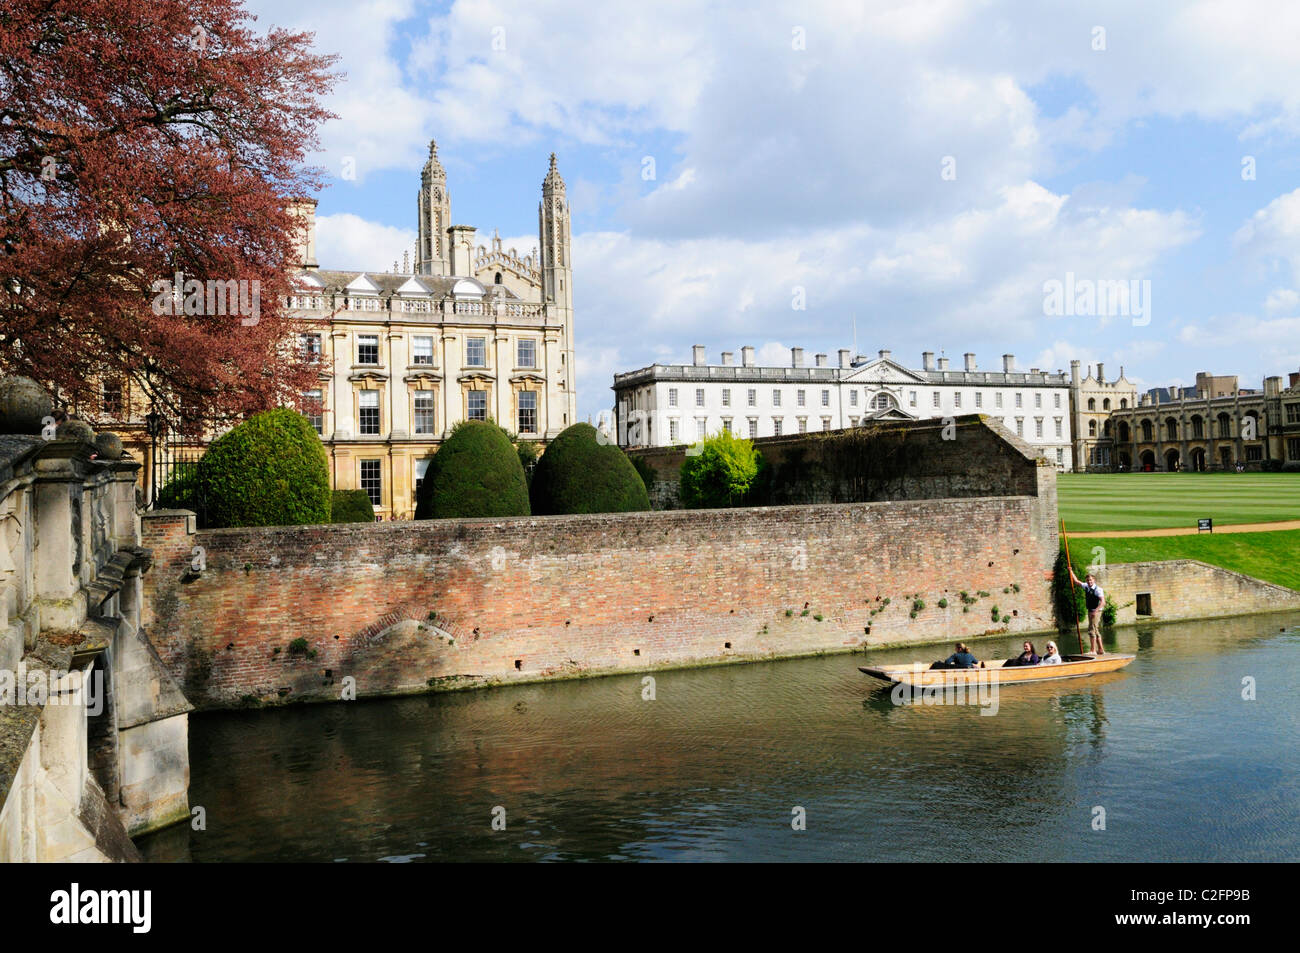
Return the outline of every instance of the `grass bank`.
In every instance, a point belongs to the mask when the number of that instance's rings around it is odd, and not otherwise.
[[[1198,560],[1300,591],[1300,530],[1212,535],[1127,538],[1101,537],[1070,541],[1070,555],[1077,574],[1094,559],[1094,547],[1104,548],[1106,563],[1121,563],[1190,558]]]

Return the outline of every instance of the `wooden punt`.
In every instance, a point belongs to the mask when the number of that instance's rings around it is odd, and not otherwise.
[[[930,669],[930,663],[918,662],[900,665],[860,666],[859,671],[886,682],[907,684],[916,687],[948,687],[996,683],[1000,685],[1084,677],[1119,670],[1135,659],[1136,655],[1115,653],[1100,656],[1088,655],[1066,655],[1061,664],[1005,667],[1006,659],[986,661],[984,668],[960,669]]]

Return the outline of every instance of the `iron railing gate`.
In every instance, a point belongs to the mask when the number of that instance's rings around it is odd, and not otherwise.
[[[198,415],[173,415],[156,410],[148,416],[151,462],[148,507],[152,509],[191,509],[198,515],[200,527],[206,523],[206,504],[197,477],[198,462],[214,435],[214,424]]]

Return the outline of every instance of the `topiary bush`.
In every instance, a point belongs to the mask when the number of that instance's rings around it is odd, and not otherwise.
[[[629,457],[634,468],[640,477],[646,489],[648,494],[653,490],[654,483],[658,480],[657,474],[652,465],[641,456]]]
[[[255,414],[212,443],[197,467],[198,491],[205,505],[207,527],[315,524],[330,521],[330,496],[328,462],[323,445],[306,417],[291,409],[279,408]]]
[[[613,444],[600,442],[597,430],[589,423],[578,423],[567,428],[552,441],[539,461],[533,474],[530,493],[531,510],[534,515],[644,511],[651,508],[645,484],[623,450]]]
[[[737,438],[729,432],[724,431],[692,447],[682,465],[680,472],[680,497],[685,508],[713,508],[742,505],[758,473],[761,456],[751,441]]]
[[[417,498],[415,519],[527,516],[531,513],[525,474],[517,453],[504,431],[491,421],[463,421],[454,426],[448,438],[431,458]]]
[[[373,504],[367,492],[359,489],[333,490],[331,496],[330,523],[351,523],[374,522],[375,516]]]

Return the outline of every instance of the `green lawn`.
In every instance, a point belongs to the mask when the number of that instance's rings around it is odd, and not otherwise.
[[[1070,555],[1077,574],[1093,560],[1093,547],[1104,547],[1106,563],[1120,563],[1188,558],[1196,559],[1300,591],[1300,530],[1211,535],[1121,538],[1105,537],[1070,540]]]
[[[1300,519],[1300,473],[1166,473],[1076,474],[1058,474],[1059,511],[1069,533],[1078,532],[1178,527],[1195,527],[1198,518],[1209,517],[1220,525]]]

